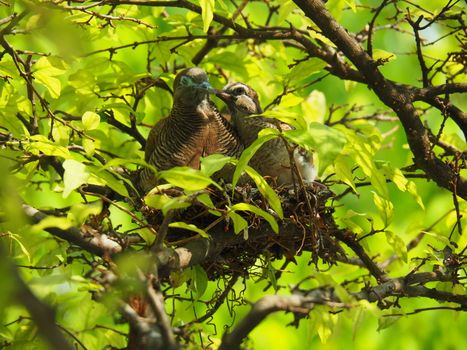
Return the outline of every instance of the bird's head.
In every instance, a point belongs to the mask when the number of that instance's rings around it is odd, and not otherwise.
[[[196,67],[185,69],[178,73],[174,81],[174,99],[176,103],[191,104],[196,105],[208,97],[209,93],[214,91],[214,90],[208,81],[208,77],[206,73],[203,69]]]
[[[245,84],[241,83],[230,83],[224,87],[222,91],[217,91],[216,95],[225,102],[233,115],[242,116],[247,115],[260,114],[263,112],[259,102],[258,96],[255,90]]]

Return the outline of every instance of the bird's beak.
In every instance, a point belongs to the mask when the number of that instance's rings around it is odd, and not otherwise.
[[[210,93],[215,93],[216,90],[211,86],[209,82],[205,81],[197,85],[200,89],[206,90]]]
[[[215,90],[215,95],[221,99],[223,101],[228,104],[229,103],[233,102],[233,97],[232,95],[221,90]]]

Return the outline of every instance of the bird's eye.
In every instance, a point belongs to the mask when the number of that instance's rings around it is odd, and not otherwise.
[[[192,81],[190,77],[186,76],[182,76],[180,80],[180,84],[184,86],[188,86],[192,85],[193,82]]]
[[[245,94],[245,89],[242,87],[238,87],[234,89],[233,88],[232,94],[236,96],[240,95]]]

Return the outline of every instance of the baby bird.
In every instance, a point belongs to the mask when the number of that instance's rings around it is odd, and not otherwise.
[[[254,116],[263,112],[258,99],[256,91],[247,85],[242,83],[232,83],[225,86],[222,91],[219,91],[215,94],[225,102],[231,115],[231,120],[245,148],[251,145],[257,138],[258,134],[262,129],[271,128],[284,131],[293,129],[290,125],[260,115]],[[262,175],[275,178],[278,185],[288,185],[293,184],[295,178],[292,171],[289,153],[283,139],[279,138],[275,138],[263,144],[261,148],[257,151],[248,164]],[[300,147],[296,147],[293,151],[293,159],[302,178],[305,182],[312,182],[316,176],[316,170],[313,164],[312,155]]]
[[[238,156],[243,149],[238,137],[234,131],[230,123],[223,118],[209,98],[209,92],[214,91],[208,81],[208,76],[204,70],[196,67],[183,70],[178,73],[174,81],[174,88],[173,105],[168,117],[161,120],[151,129],[145,148],[145,160],[159,170],[165,170],[177,166],[187,166],[198,169],[200,165],[200,158],[214,153],[218,153],[230,156]],[[144,193],[156,185],[156,180],[152,171],[146,168],[141,172],[139,187]]]

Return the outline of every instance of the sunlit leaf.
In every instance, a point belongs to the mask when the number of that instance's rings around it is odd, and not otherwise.
[[[201,164],[200,168],[201,172],[202,173],[207,176],[211,176],[216,172],[222,169],[232,158],[221,154],[213,154],[206,157],[201,158]]]
[[[71,157],[70,153],[68,149],[62,146],[56,144],[49,140],[43,135],[35,135],[30,137],[33,142],[29,143],[27,148],[38,151],[46,155],[51,156],[55,156],[67,159]]]
[[[82,119],[83,126],[85,130],[89,130],[96,129],[99,125],[100,121],[100,117],[98,113],[88,111],[83,114]]]
[[[202,229],[198,228],[197,226],[193,224],[189,224],[184,222],[173,222],[169,224],[169,227],[183,229],[191,231],[196,233],[205,238],[209,238],[209,236],[207,232]]]
[[[388,244],[393,248],[395,253],[403,260],[401,261],[407,262],[407,249],[406,245],[402,239],[398,235],[391,231],[385,231]]]
[[[318,72],[324,68],[328,65],[324,61],[314,58],[309,59],[301,62],[296,65],[292,68],[287,76],[288,81],[292,84],[297,83],[309,77],[313,74]]]
[[[384,223],[385,227],[387,227],[390,223],[392,219],[393,213],[393,207],[394,207],[392,202],[380,196],[375,192],[372,192],[373,196],[373,200],[375,204]]]
[[[395,60],[397,57],[394,53],[388,52],[384,50],[380,49],[375,49],[373,52],[373,59],[378,60],[388,61]]]
[[[248,222],[241,216],[237,213],[233,211],[229,211],[228,216],[232,220],[234,228],[234,233],[237,234],[238,234],[242,231],[246,230],[248,227]]]
[[[204,189],[210,185],[217,185],[214,181],[200,171],[192,168],[186,167],[174,167],[174,168],[167,170],[159,172],[159,176],[174,185],[190,191],[195,191]]]
[[[278,130],[267,128],[269,129],[264,129],[258,134],[258,138],[247,148],[244,150],[239,159],[233,176],[232,185],[235,187],[241,175],[244,171],[248,163],[253,156],[260,147],[266,142],[278,136]]]
[[[63,162],[64,171],[64,175],[63,179],[64,183],[63,197],[67,197],[71,192],[86,182],[89,178],[90,174],[86,166],[82,163],[72,159],[68,159]]]
[[[206,32],[208,31],[210,25],[213,18],[213,13],[215,5],[215,0],[200,0],[199,3],[202,10],[203,27],[203,31]]]
[[[274,232],[278,233],[279,232],[279,228],[277,223],[272,215],[257,207],[253,205],[246,203],[238,203],[233,205],[230,209],[232,211],[248,211],[260,216],[266,220],[270,225]]]
[[[354,191],[355,192],[357,192],[357,189],[353,180],[352,169],[349,163],[346,158],[348,158],[342,155],[338,155],[340,156],[337,156],[334,162],[334,168],[336,175],[336,177],[351,187]]]
[[[346,142],[345,136],[337,130],[319,123],[309,123],[309,130],[292,130],[284,132],[284,136],[292,142],[297,144],[309,150],[313,150],[317,152],[319,161],[319,173],[321,174],[327,167],[333,163],[335,159],[341,152]]]
[[[249,166],[245,166],[245,172],[252,178],[260,192],[274,211],[276,212],[280,219],[283,219],[283,213],[280,199],[277,193],[272,189],[264,178],[255,170]]]

